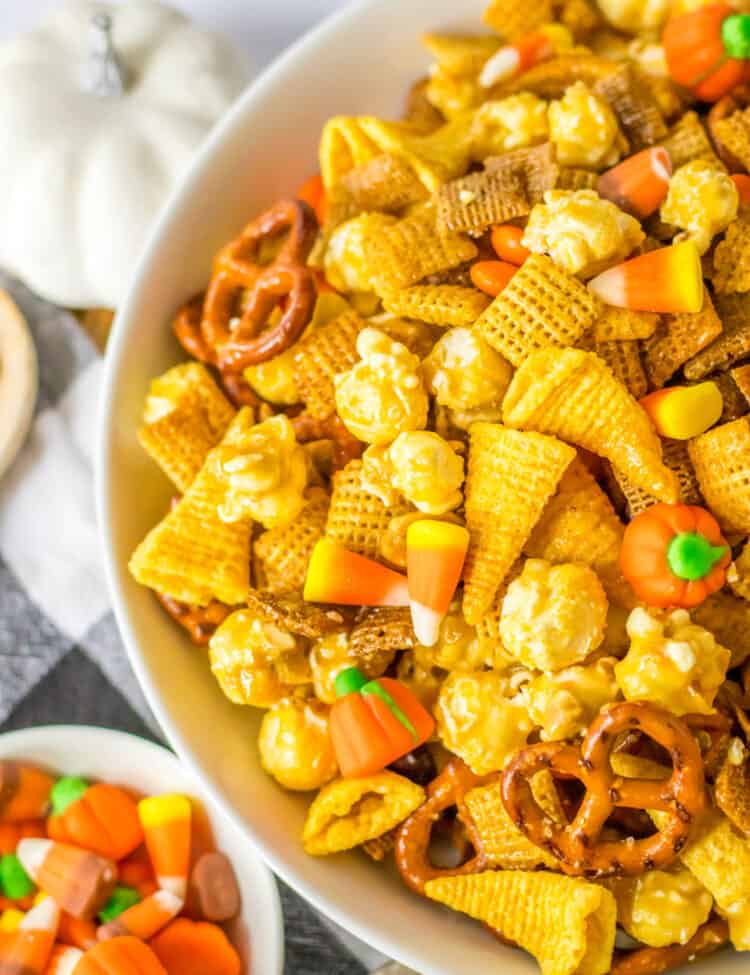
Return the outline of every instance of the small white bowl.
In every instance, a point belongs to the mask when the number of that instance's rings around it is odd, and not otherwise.
[[[167,749],[127,733],[86,726],[61,725],[38,727],[0,735],[0,760],[12,758],[37,764],[60,774],[81,776],[124,786],[144,793],[177,792],[200,799],[200,790],[193,777]],[[242,956],[246,975],[282,975],[284,945],[282,913],[277,887],[270,871],[255,854],[235,826],[207,804],[206,808],[218,848],[228,856],[234,865],[242,898],[242,911],[231,931],[232,939]]]
[[[398,118],[410,85],[426,73],[430,61],[418,38],[426,30],[479,31],[486,0],[359,0],[292,47],[251,86],[211,136],[163,212],[137,270],[128,297],[120,309],[109,344],[97,467],[97,501],[108,575],[118,622],[132,663],[154,711],[174,747],[196,775],[205,793],[230,815],[280,876],[340,925],[377,949],[426,975],[502,970],[505,975],[530,975],[539,969],[527,955],[503,947],[475,921],[437,906],[411,892],[392,871],[370,862],[359,853],[317,859],[304,854],[300,839],[309,798],[284,792],[262,770],[256,748],[260,712],[230,704],[211,677],[205,655],[192,646],[149,591],[135,583],[126,567],[134,548],[166,512],[173,489],[142,449],[136,436],[150,380],[185,357],[169,328],[178,307],[207,284],[214,253],[276,199],[290,195],[316,168],[321,129],[329,117],[340,114],[372,114]],[[727,975],[747,967],[742,957],[724,953],[705,964],[705,971]]]

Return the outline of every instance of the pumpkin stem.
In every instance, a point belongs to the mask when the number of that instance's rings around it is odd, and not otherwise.
[[[750,15],[737,13],[727,16],[722,24],[721,31],[722,42],[728,55],[733,58],[740,59],[750,59]]]
[[[726,546],[715,547],[702,535],[696,532],[683,532],[676,535],[669,543],[666,554],[667,562],[672,573],[679,578],[688,581],[696,581],[702,579],[710,573],[718,561],[725,555],[728,550]]]
[[[356,667],[350,667],[340,672],[335,679],[335,690],[337,698],[343,697],[350,694],[359,692],[370,680]]]

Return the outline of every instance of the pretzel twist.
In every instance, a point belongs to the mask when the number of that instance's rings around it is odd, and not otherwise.
[[[424,894],[424,887],[430,881],[439,877],[461,875],[480,872],[487,867],[487,862],[482,852],[479,837],[464,802],[465,795],[472,789],[487,782],[492,776],[478,776],[459,758],[452,758],[427,788],[427,800],[397,829],[395,847],[395,858],[398,869],[405,883],[417,893]],[[444,813],[455,806],[458,817],[474,850],[474,855],[459,866],[452,868],[439,868],[431,862],[428,851],[433,828]]]
[[[621,954],[617,957],[610,971],[610,975],[657,975],[693,961],[696,956],[702,956],[716,951],[728,941],[729,935],[727,923],[719,918],[705,923],[685,945],[677,944],[660,948],[645,948]]]
[[[590,727],[579,748],[559,742],[540,743],[521,750],[506,767],[502,779],[502,798],[509,816],[530,841],[557,857],[564,872],[574,876],[636,875],[671,863],[686,843],[693,822],[705,807],[705,782],[700,748],[686,724],[670,713],[645,702],[623,702],[606,707]],[[609,760],[619,733],[640,730],[666,749],[672,760],[672,776],[662,781],[625,779],[616,775]],[[579,780],[587,791],[572,821],[562,828],[545,815],[534,798],[530,784],[534,775],[545,768],[557,778]],[[664,811],[669,817],[654,835],[639,839],[601,840],[602,831],[614,808]]]
[[[353,436],[336,413],[332,414],[324,420],[312,417],[309,413],[303,412],[291,418],[297,441],[302,444],[320,440],[331,440],[333,444],[332,466],[334,470],[342,469],[352,460],[360,457],[364,450],[365,444]]]
[[[237,238],[221,250],[217,256],[204,303],[200,328],[206,346],[211,349],[221,370],[233,373],[275,357],[297,339],[311,318],[316,292],[314,274],[304,265],[317,232],[317,221],[310,206],[301,200],[281,200],[249,224]],[[286,236],[272,261],[265,265],[261,263],[263,245],[284,235]],[[269,316],[284,299],[284,307],[280,321],[263,332]],[[245,309],[239,308],[243,291],[247,293]]]
[[[188,632],[193,643],[199,646],[207,646],[215,631],[231,612],[231,608],[224,604],[215,600],[204,607],[193,606],[178,601],[169,596],[156,592],[157,598],[168,614]]]

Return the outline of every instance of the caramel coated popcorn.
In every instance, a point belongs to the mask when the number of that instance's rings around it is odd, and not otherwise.
[[[616,117],[606,101],[582,82],[577,82],[569,87],[562,98],[550,103],[548,112],[550,137],[557,150],[558,161],[565,166],[579,166],[599,169],[614,165],[620,158],[626,147],[626,142],[620,131]]]
[[[666,223],[674,225],[684,231],[675,239],[692,239],[702,254],[706,252],[715,236],[725,230],[738,214],[739,196],[736,186],[727,173],[708,161],[698,159],[687,163],[675,172],[670,181],[668,195],[660,210],[661,219]]]

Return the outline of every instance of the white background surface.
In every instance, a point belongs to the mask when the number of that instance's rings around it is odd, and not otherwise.
[[[297,37],[328,14],[345,5],[345,0],[169,0],[171,5],[187,13],[201,24],[230,35],[249,54],[254,70],[260,69]],[[0,0],[0,40],[35,25],[46,13],[58,6],[59,0]]]

